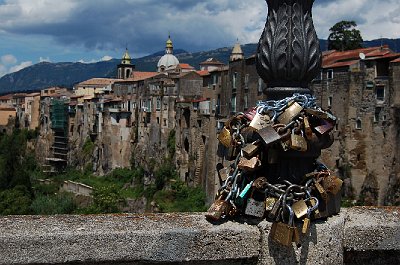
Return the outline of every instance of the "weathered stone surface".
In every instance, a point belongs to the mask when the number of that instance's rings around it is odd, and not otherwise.
[[[207,222],[202,214],[193,215],[183,214],[159,214],[157,215],[106,215],[34,217],[30,216],[4,217],[0,218],[0,264],[35,264],[39,263],[54,264],[76,262],[94,263],[107,262],[168,262],[210,261],[243,261],[256,259],[259,253],[259,231],[257,227],[230,222],[219,225],[213,225]]]
[[[273,241],[270,235],[270,231],[271,223],[264,221],[258,225],[261,232],[261,249],[259,261],[258,265],[289,264],[343,264],[343,234],[345,215],[345,211],[339,214],[339,215],[331,217],[324,221],[313,222],[310,227],[310,234],[302,237],[300,225],[299,229],[301,240],[297,247],[294,242],[291,247],[285,247]]]
[[[357,251],[361,250],[365,251],[372,250],[400,250],[400,207],[355,207],[348,209],[346,219],[344,246],[345,250]]]

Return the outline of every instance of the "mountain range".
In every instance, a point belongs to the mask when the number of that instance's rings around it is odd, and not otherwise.
[[[93,63],[65,62],[58,63],[42,62],[25,68],[17,72],[8,74],[0,78],[0,94],[28,91],[35,91],[54,86],[58,86],[70,88],[75,84],[94,77],[105,77],[114,78],[116,75],[116,69],[121,60],[119,59],[112,59],[112,60]],[[176,49],[174,53],[181,63],[187,63],[198,69],[200,63],[212,57],[224,63],[228,63],[229,57],[232,49],[230,46],[213,50],[192,53],[184,50]],[[165,52],[161,51],[144,57],[132,59],[137,71],[156,71],[156,66],[159,59]],[[379,40],[366,41],[363,43],[364,47],[371,47],[380,46],[386,43],[394,52],[400,52],[400,39],[377,39]],[[253,55],[256,51],[257,47],[255,43],[242,45],[242,49],[246,57]],[[320,40],[321,51],[327,49],[327,40]]]

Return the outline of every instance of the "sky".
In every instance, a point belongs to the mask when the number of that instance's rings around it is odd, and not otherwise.
[[[237,39],[243,44],[258,42],[266,20],[267,3],[263,0],[97,0],[0,0],[0,76],[43,61],[54,62],[93,62],[115,58],[121,58],[127,46],[132,57],[139,57],[163,50],[169,33],[174,43],[174,47],[190,51],[204,51],[217,48],[233,46]],[[400,0],[316,0],[313,9],[313,18],[318,37],[325,39],[329,36],[329,28],[341,20],[355,20],[365,40],[384,38],[400,38]]]

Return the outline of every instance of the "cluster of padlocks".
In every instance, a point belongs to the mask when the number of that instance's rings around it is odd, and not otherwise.
[[[312,165],[312,169],[299,179],[291,182],[286,178],[276,177],[270,169],[280,161],[282,154],[295,153],[299,158],[303,154],[310,154],[310,150],[322,139],[332,138],[331,132],[336,123],[336,117],[318,107],[313,96],[309,95],[295,94],[293,96],[280,100],[272,100],[259,103],[257,107],[245,113],[239,113],[226,122],[225,126],[218,136],[219,142],[227,148],[226,159],[233,162],[230,166],[224,168],[221,166],[218,171],[221,186],[217,194],[216,199],[207,212],[206,217],[209,221],[216,222],[244,215],[255,218],[265,218],[273,222],[271,233],[272,239],[284,245],[288,246],[293,242],[299,243],[300,235],[296,223],[302,222],[301,231],[303,235],[308,234],[311,220],[327,217],[340,212],[340,205],[342,180],[335,176],[321,163],[314,159]],[[284,166],[290,167],[290,162]]]

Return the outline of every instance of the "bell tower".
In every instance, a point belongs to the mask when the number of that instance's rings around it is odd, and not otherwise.
[[[135,68],[135,67],[131,62],[131,58],[129,54],[127,47],[126,50],[121,60],[121,62],[118,66],[117,68],[118,72],[117,77],[119,79],[127,79],[133,77],[133,71]]]

